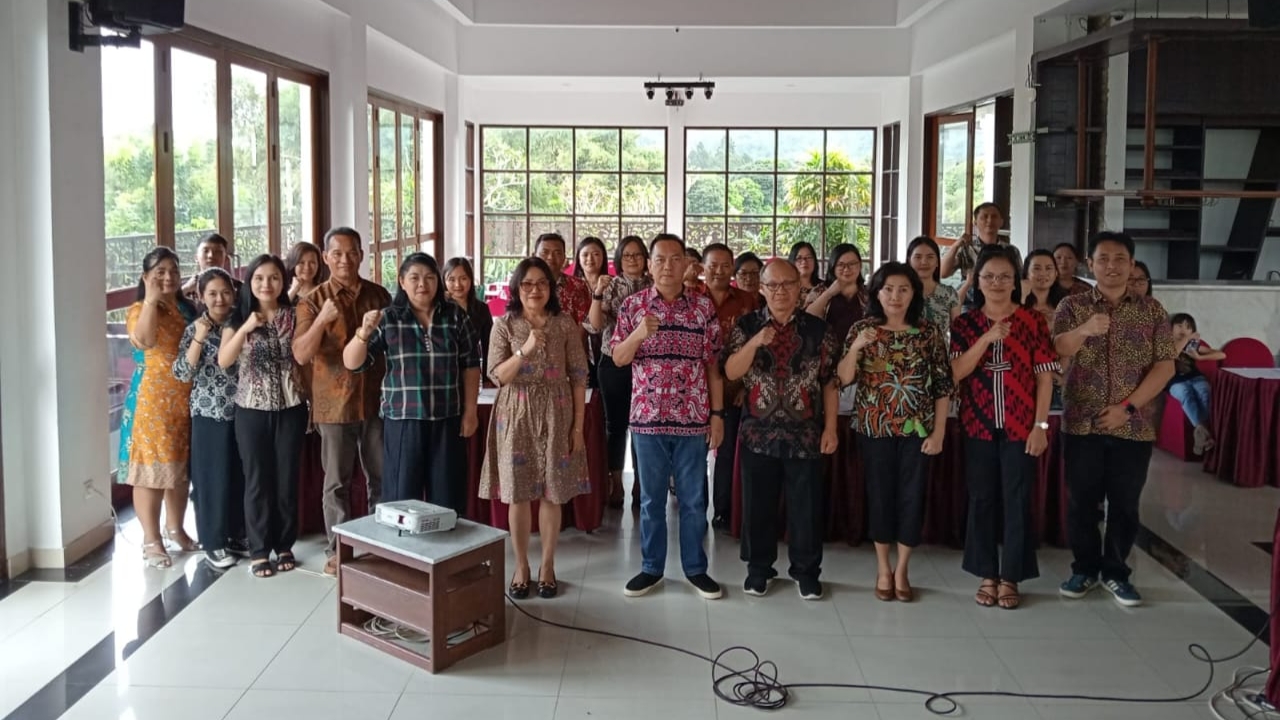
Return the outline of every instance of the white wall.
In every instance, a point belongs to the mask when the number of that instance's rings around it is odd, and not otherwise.
[[[1164,306],[1169,313],[1188,312],[1196,318],[1198,327],[1206,340],[1216,347],[1220,347],[1225,341],[1238,337],[1252,337],[1265,342],[1274,354],[1280,352],[1280,294],[1274,287],[1238,285],[1216,286],[1182,285],[1158,285],[1153,288],[1153,294]]]

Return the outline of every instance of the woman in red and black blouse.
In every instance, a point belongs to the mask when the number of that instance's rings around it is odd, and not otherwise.
[[[976,307],[953,321],[951,332],[952,370],[961,395],[961,420],[966,434],[966,472],[969,495],[969,507],[963,568],[982,579],[974,600],[980,605],[1015,609],[1020,603],[1017,583],[1039,576],[1030,516],[1031,493],[1036,471],[1035,459],[1046,449],[1049,408],[1057,360],[1044,316],[1021,304],[1018,261],[1011,252],[1000,249],[982,253],[974,270],[979,289],[975,294]],[[1003,545],[1003,554],[998,553],[997,544]]]

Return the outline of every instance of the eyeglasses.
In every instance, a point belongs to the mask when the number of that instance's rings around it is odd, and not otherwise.
[[[813,256],[800,255],[795,258],[795,262],[814,262],[817,257]]]
[[[645,259],[645,253],[633,252],[625,252],[621,256],[624,260],[628,260]]]
[[[1001,274],[997,275],[984,273],[978,277],[983,282],[994,285],[999,284],[1006,284],[1011,283],[1015,280],[1015,276],[1011,274]]]
[[[544,279],[533,281],[522,281],[520,284],[521,291],[528,293],[537,290],[546,290],[550,287],[550,283]]]
[[[775,294],[781,290],[790,291],[795,290],[799,285],[799,281],[786,281],[779,283],[766,283],[762,284],[762,288],[767,292],[771,294]]]
[[[861,263],[851,262],[839,262],[834,265],[837,270],[851,270],[860,268]]]

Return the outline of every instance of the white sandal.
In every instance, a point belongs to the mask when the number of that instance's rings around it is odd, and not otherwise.
[[[166,551],[162,541],[155,541],[157,542],[143,543],[142,547],[144,564],[148,567],[162,569],[172,567],[172,560],[170,556]]]
[[[166,551],[170,545],[178,550],[176,552],[187,553],[197,552],[201,550],[201,545],[186,534],[184,528],[167,528],[162,531],[162,538],[166,545]],[[185,537],[186,541],[185,543],[178,539],[180,537]]]

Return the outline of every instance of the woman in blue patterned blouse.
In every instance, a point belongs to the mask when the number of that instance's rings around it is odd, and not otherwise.
[[[244,538],[244,481],[234,434],[235,398],[238,365],[221,368],[217,360],[222,330],[234,307],[235,293],[232,277],[222,268],[210,268],[197,277],[197,291],[205,312],[187,326],[180,342],[178,356],[173,365],[173,374],[179,381],[191,383],[190,406],[192,421],[191,457],[191,481],[198,494],[195,504],[198,534],[208,563],[218,568],[227,568],[237,564],[236,554],[248,554]]]

